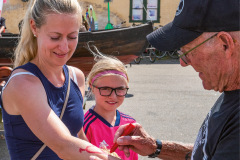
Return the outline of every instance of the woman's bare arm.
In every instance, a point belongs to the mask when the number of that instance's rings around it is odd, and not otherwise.
[[[72,159],[70,160],[79,159],[89,159],[89,155],[96,155],[104,159],[108,159],[108,155],[98,148],[87,142],[78,138],[72,136],[67,128],[55,113],[51,109],[47,101],[47,97],[44,89],[41,82],[37,77],[29,75],[22,75],[13,78],[8,85],[4,91],[3,96],[4,107],[6,111],[10,114],[15,115],[21,115],[29,127],[36,136],[56,153],[60,158],[65,159]]]

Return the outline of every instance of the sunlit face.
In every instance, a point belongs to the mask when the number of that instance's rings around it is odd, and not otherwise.
[[[227,69],[223,67],[226,66],[226,62],[224,60],[225,58],[221,56],[224,56],[223,51],[221,45],[220,46],[217,42],[216,36],[212,39],[208,41],[210,42],[205,43],[189,53],[187,56],[189,62],[188,64],[192,66],[198,73],[199,71],[199,77],[201,78],[202,82],[204,88],[208,90],[214,89],[216,91],[220,91],[222,90],[224,86],[223,82],[221,82],[223,74],[224,74],[226,70]],[[185,52],[192,48],[198,44],[206,40],[206,36],[201,36],[196,39],[181,48],[182,52]],[[180,62],[182,66],[187,66],[181,59]]]
[[[125,97],[120,97],[116,95],[114,91],[112,93],[110,96],[101,96],[98,89],[94,87],[92,87],[92,91],[95,97],[96,104],[95,108],[99,109],[97,110],[101,109],[101,111],[115,111],[123,102]],[[127,88],[128,86],[125,78],[121,76],[115,75],[107,75],[109,76],[105,76],[101,77],[94,82],[94,85],[98,87],[107,87],[116,88],[120,87]]]
[[[37,39],[38,49],[37,57],[40,62],[49,63],[50,65],[54,65],[61,66],[63,65],[70,59],[74,52],[76,48],[78,41],[78,33],[80,26],[79,18],[80,17],[75,14],[49,14],[46,18],[46,23],[41,26],[40,28],[36,28],[34,35],[35,33]]]

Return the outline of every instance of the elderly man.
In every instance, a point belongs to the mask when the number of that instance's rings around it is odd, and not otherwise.
[[[175,142],[157,140],[151,137],[139,124],[135,124],[136,127],[131,136],[120,136],[123,131],[125,126],[121,126],[115,136],[115,141],[120,145],[119,149],[124,151],[126,155],[129,154],[129,148],[143,156],[148,156],[152,158],[158,157],[163,159],[178,160],[188,159],[197,160],[240,160],[240,150],[240,74],[240,19],[239,0],[181,0],[174,20],[170,23],[148,35],[147,38],[150,43],[159,50],[172,50],[180,48],[180,62],[183,67],[191,65],[199,74],[204,88],[208,90],[213,90],[223,92],[207,115],[200,129],[196,140],[194,146],[192,145]]]

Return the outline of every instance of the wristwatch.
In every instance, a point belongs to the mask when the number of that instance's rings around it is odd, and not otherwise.
[[[157,139],[156,141],[157,147],[156,151],[154,151],[156,152],[150,155],[148,155],[148,158],[154,158],[158,157],[159,153],[160,154],[162,146],[162,142],[161,141]]]

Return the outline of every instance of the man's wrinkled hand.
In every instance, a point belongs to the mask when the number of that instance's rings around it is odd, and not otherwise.
[[[130,153],[129,150],[130,149],[139,154],[143,156],[146,156],[151,154],[155,152],[156,148],[156,144],[155,139],[150,136],[143,128],[140,124],[136,123],[133,123],[134,126],[135,124],[135,128],[130,135],[131,136],[121,136],[124,130],[127,125],[124,125],[120,127],[119,128],[115,134],[114,141],[115,142],[117,142],[119,146],[119,150],[125,151],[124,152],[127,157],[128,157]]]

